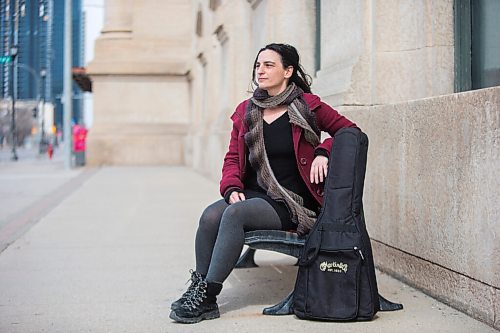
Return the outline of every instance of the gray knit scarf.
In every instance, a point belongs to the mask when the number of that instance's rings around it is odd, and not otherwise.
[[[320,143],[319,131],[316,125],[315,119],[307,104],[303,99],[303,91],[292,82],[283,92],[275,96],[269,96],[265,90],[260,89],[256,89],[246,111],[245,118],[248,127],[248,131],[245,135],[245,141],[249,149],[249,160],[257,175],[257,182],[267,193],[272,199],[284,203],[288,209],[292,222],[297,224],[297,232],[301,235],[306,235],[316,221],[316,213],[304,207],[303,197],[285,188],[279,184],[271,168],[265,148],[263,132],[263,109],[275,107],[282,105],[287,105],[287,110],[291,123],[301,127],[304,131],[304,135],[306,140],[315,147]]]

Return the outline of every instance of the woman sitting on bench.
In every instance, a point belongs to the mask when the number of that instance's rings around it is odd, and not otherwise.
[[[201,216],[195,242],[196,270],[191,273],[191,284],[181,298],[172,303],[170,318],[180,323],[195,323],[205,319],[212,319],[220,317],[216,297],[221,291],[222,285],[235,266],[244,244],[244,232],[255,230],[296,230],[301,235],[306,235],[314,223],[322,203],[323,185],[327,172],[332,139],[320,142],[321,131],[327,131],[332,137],[338,129],[357,126],[310,92],[311,80],[300,65],[298,52],[293,46],[284,44],[270,44],[258,51],[252,74],[253,83],[257,85],[252,97],[240,103],[232,116],[233,126],[228,151],[225,156],[220,185],[220,191],[224,198],[208,206]]]

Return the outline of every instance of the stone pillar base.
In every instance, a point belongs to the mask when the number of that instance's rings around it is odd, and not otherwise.
[[[116,125],[102,125],[94,126],[89,133],[87,145],[87,165],[91,166],[108,165],[184,165],[184,148],[187,129],[187,125],[183,124],[170,124],[166,125],[150,124],[118,124]]]

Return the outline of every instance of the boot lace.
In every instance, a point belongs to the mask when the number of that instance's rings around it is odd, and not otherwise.
[[[187,309],[191,311],[195,309],[200,305],[201,305],[204,299],[207,298],[207,282],[202,280],[198,284],[188,296],[182,305],[182,307]]]
[[[186,291],[182,296],[183,298],[187,298],[188,297],[193,293],[197,286],[200,281],[202,281],[202,277],[200,273],[197,272],[192,269],[189,270],[189,271],[191,275],[190,279],[186,281],[186,284],[190,282],[191,280],[191,283]]]

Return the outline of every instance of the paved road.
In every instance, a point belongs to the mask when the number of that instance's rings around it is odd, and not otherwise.
[[[1,238],[7,225],[20,220],[18,210],[31,212],[32,221],[24,233],[17,234],[17,240],[0,253],[0,332],[260,332],[266,330],[270,332],[409,332],[487,333],[495,330],[465,315],[382,273],[378,274],[380,292],[388,298],[404,303],[405,310],[392,313],[379,313],[374,321],[357,323],[329,323],[302,321],[292,316],[268,317],[261,314],[262,308],[277,302],[291,290],[296,272],[293,259],[274,253],[258,252],[256,260],[262,268],[235,270],[229,278],[219,299],[222,318],[188,326],[174,323],[168,318],[170,302],[181,294],[194,261],[193,238],[198,217],[203,208],[217,198],[217,184],[184,167],[112,167],[66,171],[55,160],[15,166],[0,163],[1,209],[11,209],[9,214],[2,214]],[[15,201],[4,204],[5,197],[16,191],[16,186],[20,188],[19,197],[31,191],[37,192],[14,209]],[[45,208],[36,210],[37,205]]]

